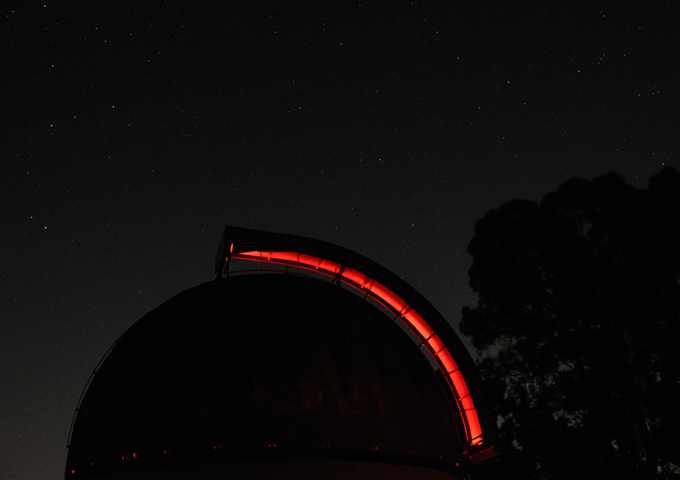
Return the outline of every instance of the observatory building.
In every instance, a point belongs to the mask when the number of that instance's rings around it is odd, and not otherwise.
[[[474,362],[450,326],[429,302],[397,276],[363,256],[329,243],[294,236],[226,227],[216,258],[216,279],[180,293],[141,318],[115,342],[95,370],[79,402],[71,430],[65,479],[244,479],[265,478],[288,479],[449,479],[464,478],[465,467],[494,455],[495,419],[486,411]]]

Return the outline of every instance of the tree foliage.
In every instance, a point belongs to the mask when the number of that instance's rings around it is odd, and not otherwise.
[[[680,223],[680,174],[669,167],[650,179],[648,189],[635,189],[614,173],[589,181],[578,179],[569,180],[539,202],[515,200],[487,213],[478,223],[468,249],[473,258],[469,285],[478,295],[477,306],[464,308],[460,331],[469,336],[481,356],[480,371],[488,391],[489,402],[498,414],[502,453],[498,461],[487,466],[489,477],[564,479],[584,477],[605,479],[642,478],[680,478]],[[487,476],[478,470],[477,477]]]

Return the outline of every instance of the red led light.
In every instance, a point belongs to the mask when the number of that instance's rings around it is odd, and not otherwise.
[[[277,252],[249,251],[232,254],[232,258],[294,266],[326,275],[334,279],[339,277],[340,281],[364,293],[398,315],[407,326],[422,339],[428,350],[440,367],[458,403],[458,407],[464,420],[465,434],[470,445],[479,445],[483,443],[482,430],[475,406],[463,375],[448,349],[426,321],[399,296],[381,283],[356,270],[331,261],[309,255],[292,252]],[[230,253],[233,252],[233,243],[230,247]]]

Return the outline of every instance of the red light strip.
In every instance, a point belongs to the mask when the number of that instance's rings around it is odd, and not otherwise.
[[[321,273],[340,280],[362,292],[367,293],[374,299],[398,315],[402,320],[422,341],[439,366],[453,392],[463,419],[467,441],[473,446],[483,444],[481,427],[475,406],[463,376],[455,361],[447,348],[425,320],[400,297],[385,286],[357,270],[343,266],[339,263],[308,255],[291,252],[273,252],[252,251],[232,254],[232,258],[253,261],[294,266]]]

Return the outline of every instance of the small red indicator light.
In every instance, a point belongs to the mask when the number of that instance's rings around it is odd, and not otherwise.
[[[75,470],[71,470],[73,471],[70,473],[74,474],[75,472]]]
[[[377,445],[376,447],[375,445],[374,450],[376,450],[377,452],[378,448]]]
[[[136,458],[136,453],[133,453],[133,458]]]

